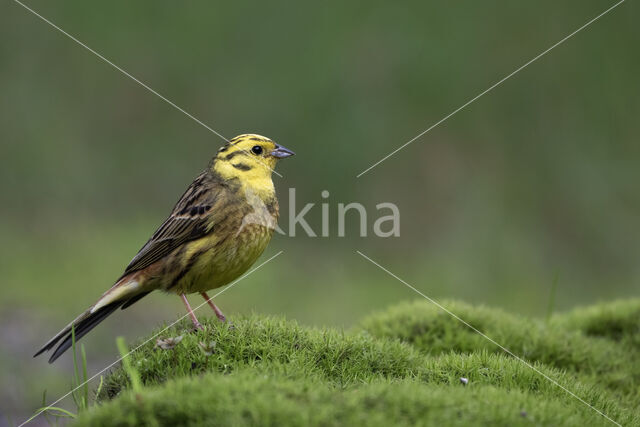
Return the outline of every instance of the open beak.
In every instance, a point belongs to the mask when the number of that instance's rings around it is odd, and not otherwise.
[[[276,144],[276,148],[269,154],[273,157],[280,159],[292,156],[296,153],[282,146]]]

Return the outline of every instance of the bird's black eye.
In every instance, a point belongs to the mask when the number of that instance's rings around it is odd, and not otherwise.
[[[262,154],[263,150],[263,148],[261,146],[257,145],[255,146],[253,146],[251,150],[254,154],[258,155]]]

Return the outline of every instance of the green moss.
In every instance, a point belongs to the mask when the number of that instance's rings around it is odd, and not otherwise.
[[[549,322],[518,317],[499,310],[457,302],[444,302],[443,306],[489,337],[515,354],[529,361],[535,361],[577,374],[582,381],[599,383],[635,408],[640,402],[636,399],[640,381],[640,352],[638,327],[640,329],[640,299],[626,302],[616,302],[578,310],[567,315],[557,315]],[[484,350],[500,354],[504,351],[459,321],[427,301],[417,301],[394,306],[383,312],[371,315],[361,322],[361,327],[374,337],[398,339],[429,355],[435,355],[451,351],[462,353],[471,353]]]
[[[140,393],[131,392],[126,373],[119,367],[107,376],[100,397],[101,404],[81,417],[79,423],[88,425],[191,424],[253,425],[257,424],[292,425],[379,424],[485,424],[489,425],[540,424],[583,424],[606,423],[604,418],[531,368],[498,350],[491,343],[428,304],[421,303],[400,304],[364,320],[360,329],[349,333],[330,329],[324,330],[307,328],[281,318],[250,316],[233,319],[233,328],[214,319],[204,319],[206,330],[195,333],[188,331],[189,323],[182,323],[162,333],[159,338],[183,337],[173,348],[162,349],[152,340],[130,355],[131,363],[139,372],[143,386]],[[448,308],[488,335],[531,362],[535,368],[612,418],[624,424],[640,424],[636,406],[638,385],[635,368],[626,364],[637,355],[626,346],[634,331],[631,322],[623,321],[624,316],[615,317],[625,332],[615,336],[585,333],[597,313],[618,313],[619,309],[581,312],[555,317],[548,323],[518,318],[499,311],[457,303],[446,303]],[[624,372],[630,377],[616,383],[613,379]],[[463,377],[469,380],[465,387],[459,379]],[[625,313],[630,316],[638,312],[628,309]]]
[[[297,323],[279,318],[252,316],[232,319],[235,327],[231,328],[215,319],[204,319],[205,331],[196,333],[188,332],[190,322],[185,322],[164,332],[161,337],[184,337],[172,350],[160,350],[152,340],[131,355],[132,362],[138,370],[144,385],[152,385],[164,382],[168,379],[213,371],[223,374],[230,374],[240,369],[267,370],[279,370],[285,375],[303,375],[308,378],[315,377],[339,386],[380,378],[403,378],[412,375],[421,360],[419,353],[404,344],[387,340],[374,340],[362,334],[351,335],[333,330],[320,331],[301,327]],[[101,398],[115,396],[128,382],[125,372],[119,368],[106,378]],[[200,343],[207,345],[213,342],[215,346],[213,354],[207,356]]]
[[[376,381],[364,386],[349,388],[335,388],[321,382],[287,379],[277,375],[266,375],[246,371],[227,376],[211,374],[172,381],[163,387],[154,387],[140,395],[130,392],[125,393],[115,404],[101,406],[91,414],[81,416],[78,424],[91,426],[110,425],[282,425],[304,426],[309,425],[482,425],[503,426],[540,424],[553,425],[607,425],[607,420],[594,415],[588,408],[572,405],[544,396],[483,385],[433,385],[410,380],[399,382]]]
[[[604,338],[615,341],[634,348],[636,352],[640,352],[640,299],[626,300],[600,304],[576,309],[569,313],[564,315],[555,316],[552,320],[566,328],[583,332],[587,336]]]

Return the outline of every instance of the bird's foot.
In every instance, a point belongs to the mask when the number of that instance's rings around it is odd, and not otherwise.
[[[197,322],[193,322],[193,332],[202,331],[206,330],[205,329],[200,322],[196,321]]]

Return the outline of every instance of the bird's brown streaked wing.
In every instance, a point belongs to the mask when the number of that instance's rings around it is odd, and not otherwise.
[[[191,240],[194,240],[207,234],[207,229],[205,220],[201,218],[195,219],[178,218],[170,217],[163,223],[171,225],[167,229],[168,232],[166,236],[161,238],[151,238],[132,260],[125,270],[124,275],[143,269],[168,255],[175,249],[181,245]]]
[[[135,271],[141,270],[168,255],[182,244],[202,237],[211,232],[216,221],[215,214],[219,209],[221,201],[227,198],[223,193],[230,190],[227,185],[213,178],[205,172],[198,177],[185,192],[174,208],[169,218],[160,226],[149,240],[132,260],[125,270],[123,276]]]

